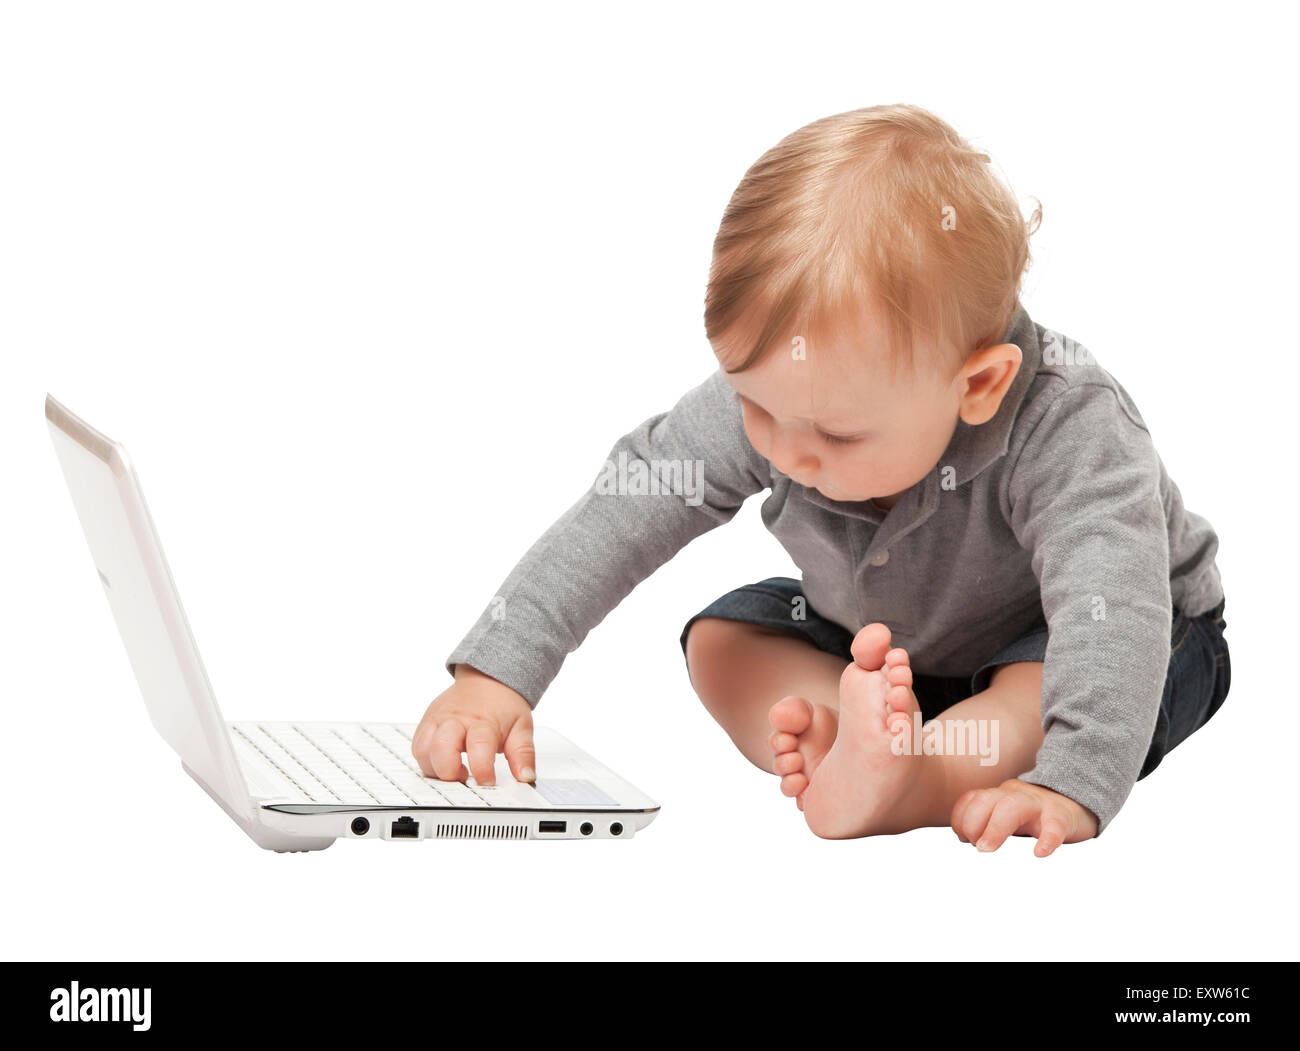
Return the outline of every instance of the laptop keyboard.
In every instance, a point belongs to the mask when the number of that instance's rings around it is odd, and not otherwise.
[[[235,722],[228,724],[240,764],[255,771],[259,780],[276,785],[283,795],[303,802],[409,806],[546,808],[547,803],[533,787],[516,782],[498,756],[495,787],[478,785],[471,777],[467,783],[426,779],[411,753],[411,737],[408,728],[392,724],[339,723]]]

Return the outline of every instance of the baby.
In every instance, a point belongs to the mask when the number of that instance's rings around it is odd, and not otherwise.
[[[528,551],[446,664],[455,682],[427,708],[411,750],[427,777],[465,779],[491,784],[498,750],[518,781],[535,780],[531,712],[567,655],[640,582],[695,537],[731,519],[747,497],[769,489],[761,517],[801,570],[802,581],[772,577],[725,594],[688,621],[680,638],[693,689],[746,758],[776,776],[817,836],[842,839],[944,824],[980,850],[994,850],[1010,835],[1034,836],[1036,855],[1101,834],[1139,780],[1222,706],[1231,680],[1214,530],[1184,506],[1130,397],[1081,344],[1030,319],[1018,295],[1040,209],[1029,224],[988,161],[933,113],[896,104],[825,117],[791,134],[755,162],[733,195],[716,238],[705,307],[705,330],[720,368],[675,404],[618,440],[596,482]]]

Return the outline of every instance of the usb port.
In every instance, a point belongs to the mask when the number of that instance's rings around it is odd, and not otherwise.
[[[563,821],[543,820],[539,822],[538,833],[565,833],[567,826],[567,822]]]
[[[391,823],[390,838],[419,838],[419,824],[407,815]]]

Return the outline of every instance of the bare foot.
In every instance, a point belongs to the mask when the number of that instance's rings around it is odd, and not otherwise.
[[[867,835],[888,829],[890,812],[914,784],[921,770],[921,756],[908,750],[896,755],[893,746],[895,736],[910,745],[913,715],[919,708],[912,690],[912,675],[906,651],[897,647],[886,654],[882,670],[868,670],[856,662],[847,666],[841,679],[838,731],[835,741],[816,766],[804,794],[804,814],[810,829],[821,838],[846,838]]]
[[[770,711],[769,720],[774,730],[768,741],[774,753],[774,771],[781,776],[781,789],[784,795],[795,797],[800,810],[805,810],[804,794],[816,769],[831,748],[837,736],[838,716],[836,710],[824,705],[816,705],[801,697],[789,696],[777,702]],[[884,666],[891,639],[889,629],[878,622],[863,627],[855,636],[851,649],[855,662],[866,669],[877,670]]]
[[[833,744],[837,733],[838,713],[828,706],[812,703],[801,697],[789,696],[776,703],[769,712],[769,720],[774,730],[768,741],[774,752],[774,771],[781,776],[781,789],[784,795],[795,797],[800,810],[804,809],[803,796],[816,769]]]

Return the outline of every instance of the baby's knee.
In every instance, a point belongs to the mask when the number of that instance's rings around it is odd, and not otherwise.
[[[752,645],[756,635],[762,633],[753,625],[743,622],[711,617],[702,617],[692,623],[686,638],[686,660],[691,683],[698,694],[715,693],[727,683],[734,680],[737,660],[747,646]]]

